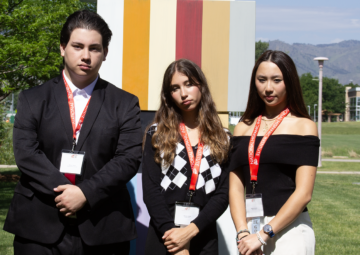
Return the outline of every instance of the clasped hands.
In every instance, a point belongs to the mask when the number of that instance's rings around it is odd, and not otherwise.
[[[257,235],[255,234],[251,234],[243,233],[238,236],[238,238],[242,238],[238,243],[238,250],[241,255],[262,255],[263,253],[261,249],[262,244],[258,239]],[[262,237],[265,241],[268,238],[266,234],[262,233],[262,231],[260,231],[261,238]]]
[[[74,185],[66,184],[68,185],[60,185],[53,190],[56,192],[63,192],[55,198],[56,207],[59,208],[61,213],[68,217],[73,215],[82,208],[83,208],[87,201],[85,196],[79,187],[78,187]]]
[[[163,237],[162,238],[167,249],[171,254],[182,255],[188,255],[189,253],[190,242],[192,238],[198,234],[199,230],[195,224],[191,222],[191,224],[187,226],[184,228],[173,228],[165,232]]]

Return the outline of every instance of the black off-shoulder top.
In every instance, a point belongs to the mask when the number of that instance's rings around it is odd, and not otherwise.
[[[255,193],[262,193],[264,210],[264,216],[275,216],[281,208],[295,190],[295,179],[297,168],[302,165],[317,166],[318,162],[320,139],[315,136],[285,135],[271,135],[263,148],[260,158],[258,177]],[[246,194],[251,194],[252,190],[250,179],[250,173],[248,157],[248,149],[250,136],[238,136],[232,138],[232,147],[229,165],[231,171],[239,168],[246,184]],[[263,136],[258,135],[255,144],[255,152]],[[306,207],[304,211],[308,211]]]

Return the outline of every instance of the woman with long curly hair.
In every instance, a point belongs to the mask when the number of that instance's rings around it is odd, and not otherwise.
[[[310,255],[315,253],[315,237],[310,218],[306,207],[311,199],[314,185],[319,153],[319,140],[315,123],[311,120],[304,103],[297,71],[294,63],[288,55],[280,51],[273,51],[269,50],[262,54],[256,63],[252,73],[248,103],[241,120],[234,130],[231,156],[229,165],[230,177],[229,197],[231,214],[237,230],[238,251],[243,255],[258,255],[262,254],[271,255],[291,254],[298,255]]]
[[[228,135],[224,129],[216,111],[205,76],[199,67],[194,63],[184,58],[171,63],[165,72],[162,86],[160,107],[156,114],[153,122],[146,132],[143,153],[142,170],[144,201],[151,216],[145,250],[145,254],[211,254],[218,255],[218,240],[216,226],[216,221],[226,209],[228,205],[228,175],[223,170],[221,166],[227,159],[230,143]]]

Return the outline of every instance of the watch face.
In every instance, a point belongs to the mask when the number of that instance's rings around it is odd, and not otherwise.
[[[266,224],[263,228],[264,232],[268,233],[272,231],[272,227],[271,226],[267,224],[267,226]]]

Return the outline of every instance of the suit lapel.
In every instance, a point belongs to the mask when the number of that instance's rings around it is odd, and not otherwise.
[[[58,106],[61,118],[62,118],[63,126],[65,129],[68,141],[69,141],[69,148],[63,148],[66,149],[71,149],[73,137],[73,132],[72,125],[70,117],[70,113],[67,96],[65,85],[61,75],[54,79],[54,83],[53,88],[54,92],[54,96]]]
[[[82,127],[81,127],[79,139],[76,146],[76,150],[81,150],[82,146],[88,135],[98,115],[104,100],[106,83],[105,81],[99,78],[94,88],[87,111],[85,117]]]

